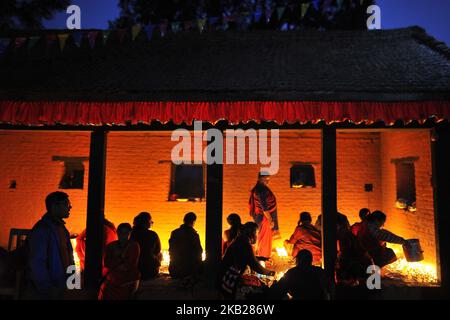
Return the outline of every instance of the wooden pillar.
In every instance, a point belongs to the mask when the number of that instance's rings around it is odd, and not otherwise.
[[[437,260],[438,270],[443,290],[450,294],[450,203],[450,125],[447,123],[437,126],[432,134],[432,150],[433,172],[434,195],[435,215],[435,223],[437,250]]]
[[[322,131],[322,256],[323,266],[330,281],[334,282],[334,272],[337,253],[337,232],[336,228],[337,222],[337,178],[336,171],[337,167],[336,160],[336,129],[331,126],[325,126]]]
[[[92,132],[91,136],[89,162],[89,176],[88,189],[87,212],[87,224],[85,266],[85,272],[84,276],[85,282],[85,287],[89,289],[96,289],[102,276],[103,239],[104,210],[105,194],[105,172],[106,160],[107,132],[101,129]]]
[[[207,164],[206,191],[206,263],[209,273],[210,271],[212,276],[217,270],[218,265],[221,259],[222,234],[223,186],[223,161],[221,163]],[[220,157],[223,160],[223,147],[219,148],[216,148],[216,152],[220,152]],[[215,140],[207,142],[209,147]],[[217,130],[216,133],[221,132],[215,128],[211,130]],[[210,132],[208,131],[208,137]]]

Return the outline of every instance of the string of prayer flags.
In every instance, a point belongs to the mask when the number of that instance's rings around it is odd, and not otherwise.
[[[155,25],[151,24],[147,25],[144,28],[147,35],[148,40],[151,40],[152,39]]]
[[[65,47],[67,39],[68,39],[69,35],[70,34],[58,34],[58,38],[61,51],[63,51]]]
[[[72,34],[72,38],[75,44],[78,48],[80,48],[83,36],[83,33],[81,31],[77,31],[73,33]]]
[[[137,24],[139,25],[136,25],[132,26],[131,32],[132,34],[132,40],[134,41],[139,34],[141,30],[141,25]]]

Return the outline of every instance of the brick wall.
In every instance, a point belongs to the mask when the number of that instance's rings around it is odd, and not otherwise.
[[[384,132],[381,135],[382,201],[382,209],[388,216],[386,228],[391,230],[406,238],[419,238],[424,251],[425,259],[430,262],[435,263],[436,259],[436,245],[435,236],[432,177],[430,134],[428,130]],[[407,212],[395,208],[396,196],[396,184],[395,165],[390,161],[393,159],[405,158],[408,157],[419,157],[415,164],[416,195],[417,203],[417,211],[413,213]]]
[[[59,183],[64,171],[64,163],[52,161],[53,156],[76,157],[89,157],[90,134],[83,132],[24,132],[0,131],[0,246],[7,247],[10,228],[31,228],[36,221],[45,213],[45,196],[49,193],[58,190]],[[89,163],[84,161],[85,169],[85,188],[81,190],[62,190],[69,194],[73,207],[67,226],[71,231],[78,232],[85,227],[87,199],[87,187]],[[11,180],[16,180],[17,184],[16,189],[8,189]]]
[[[360,208],[382,209],[389,214],[388,225],[392,230],[408,237],[419,237],[427,253],[427,258],[434,259],[429,253],[434,249],[434,229],[429,142],[428,133],[422,131],[415,133],[359,133],[339,132],[337,138],[338,209],[349,217],[351,223],[358,220],[357,214]],[[151,211],[155,222],[154,229],[160,235],[163,247],[167,248],[170,231],[179,226],[185,213],[192,210],[198,214],[197,228],[204,246],[205,224],[205,202],[167,202],[170,185],[170,169],[171,149],[177,143],[170,141],[170,132],[110,132],[108,142],[106,185],[106,216],[117,225],[122,222],[132,222],[134,216],[141,211]],[[0,220],[0,246],[6,246],[9,231],[11,227],[28,228],[44,213],[44,198],[47,193],[57,190],[63,170],[63,163],[51,161],[53,156],[89,156],[89,133],[79,132],[22,132],[2,131],[0,135]],[[270,185],[278,199],[280,228],[283,238],[288,238],[294,229],[301,211],[311,211],[314,221],[321,211],[321,139],[319,131],[280,131],[280,168],[278,174],[272,177]],[[224,189],[223,226],[227,228],[226,217],[231,212],[238,212],[245,223],[251,219],[248,215],[248,201],[249,193],[255,182],[260,165],[236,165],[224,165]],[[414,214],[405,214],[394,209],[395,197],[395,170],[389,159],[406,156],[420,156],[416,168],[418,211]],[[85,227],[88,163],[85,163],[85,188],[81,190],[66,190],[70,195],[73,207],[68,227],[74,234]],[[311,163],[315,170],[317,188],[291,189],[289,178],[290,168],[293,162]],[[11,180],[17,180],[17,189],[7,189]],[[364,184],[373,184],[373,192],[364,192]]]

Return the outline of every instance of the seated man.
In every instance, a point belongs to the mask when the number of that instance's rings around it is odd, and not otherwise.
[[[311,216],[309,212],[302,212],[300,215],[300,219],[296,228],[290,239],[285,241],[286,244],[293,244],[292,256],[295,258],[297,256],[298,252],[304,249],[308,250],[312,253],[313,257],[313,264],[318,265],[321,261],[321,235],[320,231],[311,224],[312,220]]]
[[[357,222],[351,226],[351,232],[356,236],[361,228],[362,222],[366,220],[368,215],[370,215],[370,210],[366,208],[362,208],[359,212],[360,222]]]
[[[323,269],[312,265],[313,255],[307,250],[301,250],[296,257],[297,266],[291,269],[276,283],[270,288],[269,298],[274,299],[285,299],[288,293],[295,300],[326,300],[330,298],[329,290],[330,286]]]
[[[184,278],[189,276],[196,275],[200,272],[202,264],[202,254],[203,250],[201,245],[199,236],[194,227],[196,219],[195,213],[189,211],[184,218],[184,224],[172,232],[169,241],[169,252],[170,256],[169,273],[174,278]]]
[[[405,244],[406,240],[403,238],[396,235],[389,231],[382,228],[386,221],[386,215],[380,211],[375,211],[367,217],[366,221],[363,222],[357,236],[360,243],[368,252],[377,266],[381,268],[396,261],[397,257],[392,249],[386,247],[386,243]]]

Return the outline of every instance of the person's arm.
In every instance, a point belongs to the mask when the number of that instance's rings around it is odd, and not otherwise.
[[[377,240],[387,242],[387,243],[402,244],[406,243],[406,241],[404,238],[400,237],[389,231],[384,229],[379,229],[374,231],[375,236]]]
[[[50,238],[49,230],[42,226],[39,226],[33,230],[29,238],[29,262],[32,280],[35,285],[37,289],[42,295],[47,296],[51,295],[51,288],[52,288],[48,266],[48,250]]]
[[[159,236],[156,234],[155,244],[154,251],[153,253],[157,260],[161,262],[162,261],[161,244]]]
[[[244,254],[250,268],[254,271],[260,274],[271,276],[275,276],[275,272],[269,270],[265,268],[258,262],[250,244],[243,250],[245,250]]]
[[[294,232],[291,236],[289,240],[287,240],[287,243],[291,244],[295,244],[298,240],[300,237],[300,235],[299,235],[301,231],[300,231],[298,227],[297,226]]]
[[[256,192],[255,194],[260,204],[263,211],[263,214],[269,222],[272,227],[274,223],[271,215],[269,209],[270,211],[270,209],[267,202],[268,191],[264,191],[262,192]]]

